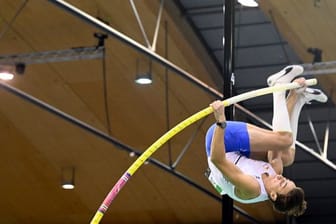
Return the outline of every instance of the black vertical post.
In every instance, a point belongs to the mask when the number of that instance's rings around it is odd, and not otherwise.
[[[234,0],[224,0],[224,57],[224,61],[223,78],[224,82],[223,91],[224,99],[229,98],[233,95],[233,72],[234,62],[233,64],[234,57],[233,53],[234,43]],[[223,195],[222,200],[222,224],[233,224],[233,200],[229,197],[227,195]],[[225,112],[227,120],[233,120],[233,106],[231,106],[227,108]]]

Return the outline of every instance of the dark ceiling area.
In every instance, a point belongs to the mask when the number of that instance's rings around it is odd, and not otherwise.
[[[24,223],[89,223],[110,190],[124,178],[123,174],[155,143],[185,120],[206,108],[212,101],[223,97],[224,53],[223,39],[225,28],[223,9],[224,0],[129,0],[65,0],[0,0],[0,67],[17,65],[15,79],[8,81],[0,81],[0,120],[1,162],[0,176],[4,181],[0,188],[1,195],[0,208],[1,223],[13,224]],[[292,64],[301,64],[305,69],[303,76],[318,79],[318,85],[328,96],[328,102],[324,104],[314,102],[304,107],[300,116],[295,163],[286,169],[283,174],[305,190],[308,209],[302,217],[294,218],[276,214],[268,202],[250,205],[234,204],[234,223],[336,224],[336,215],[333,209],[336,205],[336,106],[336,64],[336,0],[258,0],[259,7],[245,7],[234,1],[233,94],[237,95],[266,87],[267,77]],[[112,203],[100,223],[198,223],[223,223],[221,198],[203,175],[207,167],[204,149],[204,136],[208,127],[213,123],[213,116],[202,115],[201,119],[190,122],[177,133],[173,132],[140,166]],[[264,95],[235,104],[235,118],[269,128],[272,120],[272,96]],[[154,82],[150,85],[140,86],[133,81],[139,71],[150,73]],[[75,189],[65,190],[60,187],[66,173],[75,178]]]

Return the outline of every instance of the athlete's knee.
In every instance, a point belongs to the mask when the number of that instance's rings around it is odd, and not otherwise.
[[[293,164],[295,159],[295,149],[293,148],[291,148],[287,150],[282,153],[282,157],[281,158],[284,166],[287,167]]]
[[[294,162],[294,158],[290,158],[283,161],[284,168],[285,167],[291,166]]]
[[[276,132],[278,140],[277,142],[279,142],[279,148],[283,150],[286,150],[292,145],[293,141],[293,137],[291,132]]]

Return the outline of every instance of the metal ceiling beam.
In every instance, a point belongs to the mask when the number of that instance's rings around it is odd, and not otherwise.
[[[134,14],[138,23],[140,29],[146,43],[148,48],[151,48],[151,45],[148,38],[147,34],[145,30],[142,22],[136,7],[133,0],[129,0],[130,3]]]
[[[304,71],[302,75],[319,75],[332,74],[336,74],[336,61],[325,61],[327,62],[322,62],[306,64],[302,64]]]
[[[223,8],[223,4],[218,4],[210,5],[210,7],[208,3],[204,3],[206,4],[202,6],[192,7],[188,7],[190,8],[186,9],[186,13],[189,15],[204,15],[218,13],[216,14],[221,14],[223,13],[222,6]],[[239,5],[235,4],[235,11],[239,10],[250,11],[255,10],[254,8],[250,8],[246,7],[243,8]],[[255,24],[257,24],[256,22]]]
[[[235,49],[240,49],[255,48],[259,48],[272,46],[287,45],[288,45],[288,42],[286,41],[280,41],[278,42],[266,43],[260,44],[256,44],[240,45],[236,46]]]
[[[103,51],[104,47],[102,46],[99,47],[96,46],[92,47],[82,47],[74,48],[63,50],[49,51],[29,53],[19,54],[4,55],[0,55],[0,64],[9,64],[11,65],[19,63],[30,64],[38,64],[54,62],[60,62],[78,60],[83,60],[103,58]]]
[[[280,62],[282,63],[278,63],[264,64],[254,65],[240,66],[236,66],[235,68],[236,70],[247,69],[265,68],[270,67],[284,67],[288,65],[288,63],[286,62]]]
[[[279,46],[288,45],[288,43],[286,42],[275,42],[273,43],[260,44],[250,45],[244,45],[236,46],[235,49],[238,50],[244,49],[257,48],[270,47],[274,47],[275,45],[275,47]],[[222,47],[218,47],[216,48],[215,48],[210,49],[214,52],[224,51]],[[241,69],[244,67],[237,67]],[[284,62],[283,64],[285,65]],[[288,65],[287,63],[286,65]],[[258,66],[259,68],[259,65]]]
[[[264,21],[262,22],[258,22],[242,23],[236,24],[235,27],[238,28],[249,26],[259,26],[268,25],[272,25],[272,22],[268,21]]]
[[[159,30],[160,26],[160,22],[162,17],[162,13],[164,4],[164,0],[161,0],[158,14],[156,22],[155,30],[153,38],[152,44],[150,44],[148,37],[141,19],[136,7],[136,6],[133,0],[129,0],[130,3],[134,14],[138,23],[138,24],[143,36],[148,48],[152,50],[154,53],[156,50],[156,44]]]
[[[240,28],[246,26],[258,26],[267,25],[271,25],[271,22],[265,21],[267,22],[263,22],[247,23],[241,23],[235,24],[235,28]],[[217,25],[217,26],[212,25],[210,26],[199,27],[197,28],[201,31],[214,30],[223,30],[224,28],[224,26]]]
[[[174,170],[178,164],[181,160],[189,148],[191,144],[192,144],[194,139],[195,139],[197,134],[200,130],[202,126],[206,119],[203,119],[198,125],[194,131],[184,147],[181,151],[174,163],[171,166]]]

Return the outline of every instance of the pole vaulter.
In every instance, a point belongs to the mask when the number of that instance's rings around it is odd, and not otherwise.
[[[116,197],[120,191],[134,174],[147,159],[164,144],[174,136],[190,125],[213,112],[212,107],[208,107],[191,116],[186,119],[178,124],[167,132],[157,140],[148,148],[141,155],[127,170],[121,177],[114,186],[108,194],[92,219],[90,224],[98,224],[109,207],[112,202]],[[281,84],[256,90],[254,90],[232,97],[227,99],[221,102],[226,106],[229,106],[236,103],[249,99],[268,94],[275,92],[299,88],[300,86],[299,84],[294,82],[294,83],[285,84]],[[310,79],[306,81],[307,86],[316,85],[317,83],[317,79]]]

